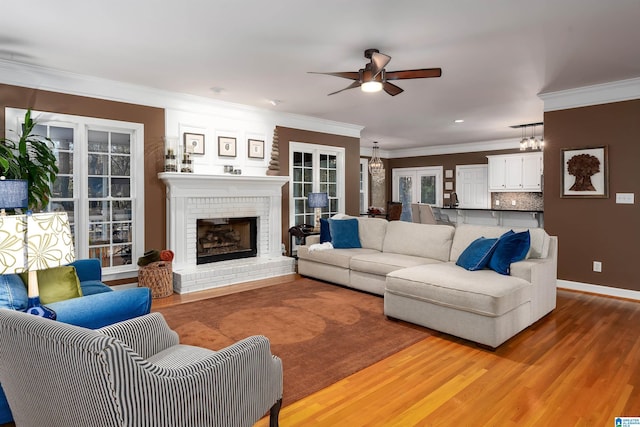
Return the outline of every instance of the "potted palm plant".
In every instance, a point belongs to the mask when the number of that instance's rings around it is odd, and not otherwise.
[[[40,210],[46,207],[52,192],[52,185],[58,173],[58,169],[53,149],[53,141],[46,137],[35,134],[34,130],[36,123],[31,117],[30,108],[25,114],[24,122],[21,133],[17,141],[7,138],[0,138],[0,174],[9,179],[20,179],[28,181],[28,201],[29,209]]]

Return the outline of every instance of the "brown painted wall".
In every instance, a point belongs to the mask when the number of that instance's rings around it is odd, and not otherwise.
[[[628,101],[545,113],[544,197],[545,213],[545,228],[550,234],[559,236],[558,278],[573,281],[640,291],[636,262],[640,259],[640,121],[640,100]],[[609,184],[609,199],[569,199],[560,197],[561,181],[561,149],[566,148],[608,146]],[[635,193],[635,205],[624,205],[615,203],[615,192]],[[602,273],[592,272],[593,260],[602,261]]]
[[[297,142],[340,147],[345,148],[345,213],[351,215],[359,215],[359,146],[360,140],[356,138],[302,130],[277,126],[280,157],[280,175],[286,176],[289,172],[289,142]],[[288,232],[289,226],[289,184],[284,184],[282,196],[282,239],[289,251],[289,237]]]
[[[0,134],[4,136],[5,132],[4,126],[5,120],[4,108],[9,107],[26,109],[30,108],[35,110],[140,123],[144,124],[145,180],[145,248],[161,249],[166,247],[165,185],[157,178],[157,173],[163,170],[163,162],[162,157],[164,148],[163,137],[165,133],[165,117],[163,109],[78,96],[0,84]]]

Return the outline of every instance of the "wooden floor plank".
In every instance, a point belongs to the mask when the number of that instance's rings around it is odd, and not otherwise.
[[[281,426],[500,426],[599,426],[612,425],[615,416],[640,416],[640,303],[632,301],[568,291],[558,290],[558,309],[493,352],[463,340],[438,333],[327,388],[292,404],[285,402],[280,419]],[[255,425],[261,427],[269,425],[264,418]]]

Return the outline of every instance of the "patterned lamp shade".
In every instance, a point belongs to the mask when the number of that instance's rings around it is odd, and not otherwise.
[[[26,271],[25,247],[25,239],[26,217],[23,215],[13,215],[9,216],[0,216],[0,274],[8,274],[21,273]]]
[[[32,214],[27,216],[27,249],[28,271],[39,270],[65,265],[75,260],[73,241],[67,213],[63,212],[61,213],[42,213]]]

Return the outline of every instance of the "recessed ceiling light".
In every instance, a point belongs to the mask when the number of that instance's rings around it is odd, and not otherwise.
[[[463,123],[464,121],[464,119],[456,119],[455,118],[454,123]]]

